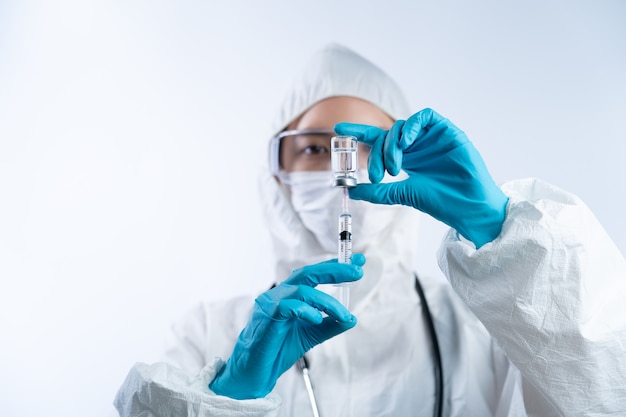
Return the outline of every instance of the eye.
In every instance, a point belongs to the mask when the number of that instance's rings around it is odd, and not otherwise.
[[[329,151],[328,147],[317,144],[313,144],[307,146],[302,149],[302,153],[306,155],[314,155],[327,154]]]
[[[299,134],[288,135],[283,138],[281,148],[281,165],[285,171],[289,172],[300,171],[319,171],[326,170],[330,168],[331,137],[328,132],[304,132]]]
[[[298,135],[295,139],[295,144],[299,154],[309,157],[325,155],[329,155],[330,149],[330,139],[328,136],[324,135],[306,134],[308,135]]]

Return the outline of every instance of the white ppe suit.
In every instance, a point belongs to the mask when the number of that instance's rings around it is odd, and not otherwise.
[[[588,208],[576,197],[539,180],[530,179],[507,183],[501,187],[510,200],[501,235],[478,250],[451,230],[443,239],[438,261],[449,282],[420,276],[441,349],[444,387],[443,416],[575,416],[626,415],[626,262]],[[432,416],[436,397],[433,346],[424,315],[424,308],[414,288],[415,255],[419,212],[409,207],[393,206],[398,212],[394,223],[362,251],[367,257],[363,278],[351,287],[351,312],[359,319],[356,327],[308,351],[309,370],[321,416]],[[238,401],[212,393],[207,386],[232,351],[235,341],[247,322],[256,295],[215,303],[200,304],[172,328],[172,343],[164,362],[150,365],[138,363],[127,376],[114,402],[122,416],[313,416],[300,370],[295,366],[280,377],[274,390],[265,398]],[[345,94],[371,101],[396,120],[410,115],[401,91],[382,71],[366,60],[341,46],[330,45],[315,56],[288,96],[274,128],[277,133],[320,99]],[[304,227],[281,187],[266,168],[260,175],[260,188],[266,220],[275,247],[276,269],[268,281],[286,279],[292,269],[337,256],[323,251],[312,233]]]

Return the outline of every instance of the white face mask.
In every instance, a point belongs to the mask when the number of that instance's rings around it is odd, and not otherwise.
[[[288,174],[286,180],[291,196],[292,205],[306,228],[314,235],[324,250],[330,253],[337,253],[338,229],[338,218],[342,210],[343,188],[332,186],[332,173],[328,171],[319,172],[295,172]],[[392,206],[384,205],[378,205],[358,200],[349,200],[349,211],[352,216],[353,253],[363,252],[393,220],[397,209]],[[359,170],[358,183],[369,183],[366,170]],[[391,178],[396,181],[404,178],[399,176]]]

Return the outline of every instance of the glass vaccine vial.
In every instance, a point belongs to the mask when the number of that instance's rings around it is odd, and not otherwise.
[[[358,152],[357,154],[358,142],[354,136],[334,136],[331,140],[331,163],[333,174],[333,186],[338,187],[345,187],[350,188],[357,186]]]

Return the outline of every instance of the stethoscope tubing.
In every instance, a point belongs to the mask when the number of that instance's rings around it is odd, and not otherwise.
[[[435,379],[436,399],[434,407],[434,417],[441,417],[443,414],[444,384],[442,358],[440,347],[435,327],[433,318],[422,287],[417,275],[415,275],[415,288],[419,296],[422,303],[426,319],[428,330],[431,338],[435,360]],[[301,370],[309,399],[314,417],[320,417],[319,411],[310,376],[308,362],[305,354],[297,361],[297,367]]]

